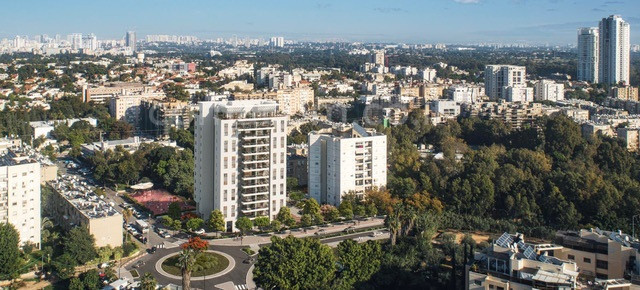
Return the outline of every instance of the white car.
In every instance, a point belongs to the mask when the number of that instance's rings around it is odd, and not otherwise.
[[[205,230],[201,228],[201,229],[194,231],[195,234],[197,234],[201,235],[205,233]]]
[[[383,233],[379,231],[375,231],[371,233],[370,236],[373,237],[377,237],[382,235]]]

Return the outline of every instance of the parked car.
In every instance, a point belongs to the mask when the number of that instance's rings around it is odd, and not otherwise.
[[[355,227],[351,226],[348,227],[343,230],[343,232],[348,233],[353,232],[355,231]]]
[[[375,231],[371,233],[370,236],[373,237],[377,237],[382,235],[383,233],[379,231]]]
[[[171,236],[168,232],[164,231],[162,232],[164,233],[160,234],[161,237],[167,239],[165,238],[170,238]]]
[[[201,235],[205,233],[205,230],[201,228],[201,229],[194,231],[195,234]]]

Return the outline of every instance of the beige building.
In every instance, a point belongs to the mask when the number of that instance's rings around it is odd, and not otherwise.
[[[249,83],[245,80],[239,81],[241,80],[235,80],[237,81],[232,81],[220,87],[223,88],[221,89],[232,91],[251,91],[255,88],[253,83]]]
[[[146,93],[148,94],[130,95],[118,95],[114,97],[109,99],[109,111],[112,117],[118,120],[124,121],[134,126],[138,126],[140,119],[140,106],[142,101],[147,100],[156,99],[160,99],[164,97],[164,93]]]
[[[153,91],[153,87],[147,86],[141,83],[133,83],[115,82],[103,86],[93,87],[84,86],[82,98],[84,102],[89,102],[91,101],[99,103],[105,103],[109,99],[118,95],[129,95],[146,93],[150,93]]]
[[[313,89],[309,87],[295,87],[297,88],[280,89],[276,91],[268,92],[237,93],[233,94],[233,100],[273,100],[277,102],[279,106],[278,108],[280,112],[289,115],[293,115],[306,112],[309,108],[313,108],[315,103],[315,94]]]
[[[95,239],[97,247],[109,246],[114,247],[122,246],[123,238],[123,216],[113,207],[96,195],[91,187],[80,181],[74,176],[63,176],[59,180],[50,182],[49,185],[54,189],[54,193],[51,197],[51,210],[54,218],[60,226],[67,230],[77,226],[81,226],[86,227]]]
[[[536,118],[541,117],[543,114],[542,104],[538,103],[521,103],[499,102],[483,102],[481,103],[464,103],[461,107],[462,115],[466,117],[475,116],[488,119],[500,119],[513,128],[520,128],[526,124],[532,124]]]
[[[555,243],[563,247],[561,250],[555,251],[555,256],[559,258],[575,262],[578,266],[580,273],[585,276],[601,279],[619,279],[624,278],[627,274],[631,276],[631,281],[639,281],[638,269],[640,269],[640,255],[638,255],[638,248],[640,244],[637,239],[633,239],[631,236],[618,232],[603,231],[597,228],[587,230],[583,229],[579,231],[560,231],[556,233]]]
[[[638,101],[638,95],[639,97],[638,89],[637,87],[627,86],[623,87],[615,87],[611,89],[611,97],[618,99],[625,100],[629,100]]]
[[[425,100],[426,101],[438,99],[442,98],[446,87],[442,85],[438,84],[426,84],[421,86],[420,87],[419,96],[424,98]]]
[[[640,147],[640,133],[639,135],[640,129],[638,128],[618,128],[617,130],[617,134],[619,138],[621,138],[626,146],[627,150],[633,152],[637,152],[639,147]]]

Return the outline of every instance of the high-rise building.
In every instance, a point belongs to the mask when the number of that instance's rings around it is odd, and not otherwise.
[[[284,37],[271,37],[270,42],[270,46],[276,48],[280,48],[284,47]]]
[[[492,100],[501,99],[520,99],[515,97],[509,96],[509,93],[523,92],[528,93],[528,91],[521,88],[526,88],[526,69],[524,66],[502,65],[487,65],[486,67],[484,76],[485,80],[485,92]],[[510,86],[513,89],[509,89]]]
[[[19,233],[20,240],[20,244],[31,243],[40,248],[41,236],[40,230],[41,218],[41,198],[40,189],[41,168],[39,163],[24,152],[18,149],[5,151],[0,158],[0,223],[11,223]]]
[[[598,83],[599,65],[599,32],[597,27],[586,27],[578,29],[578,59],[577,76],[578,80],[594,83]]]
[[[374,187],[386,187],[387,179],[387,136],[373,131],[368,131],[354,122],[352,125],[339,124],[332,128],[309,133],[309,172],[308,187],[310,196],[320,203],[326,203],[338,206],[346,194],[354,193],[358,196],[363,197],[365,191]]]
[[[286,206],[286,168],[287,116],[278,113],[278,105],[275,101],[265,100],[250,100],[246,101],[217,101],[199,103],[199,113],[195,117],[195,155],[194,198],[197,204],[197,212],[205,218],[208,218],[212,210],[220,210],[223,214],[227,231],[234,231],[237,218],[244,216],[253,219],[260,216],[265,216],[274,219],[281,208]]]
[[[131,51],[134,52],[136,51],[136,32],[134,31],[127,31],[125,41],[126,48],[127,47],[131,48]]]
[[[564,99],[564,84],[558,83],[551,80],[541,80],[535,84],[535,100],[540,101],[556,101]]]
[[[96,36],[94,35],[96,34],[88,34],[90,35],[85,35],[83,39],[83,48],[86,49],[93,51],[99,50],[98,49],[98,41]]]
[[[373,50],[370,56],[371,57],[370,62],[375,64],[378,65],[385,66],[385,51],[383,50]]]
[[[82,34],[78,33],[73,33],[75,34],[71,34],[71,45],[73,50],[83,49],[83,39]]]
[[[600,49],[599,66],[599,82],[607,84],[617,84],[621,82],[628,85],[630,80],[629,76],[630,56],[630,25],[617,15],[612,15],[607,18],[602,19],[599,25],[599,45]]]

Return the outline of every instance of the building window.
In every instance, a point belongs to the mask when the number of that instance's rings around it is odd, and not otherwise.
[[[277,162],[277,155],[278,154],[274,153],[271,155],[273,156],[272,159],[273,164],[276,164]]]
[[[228,183],[228,175],[229,174],[225,173],[223,175],[223,185],[227,185]]]
[[[281,137],[281,142],[280,140],[281,148],[283,148],[285,147],[285,137]]]
[[[235,217],[235,211],[236,213],[235,205],[232,205],[231,210],[231,216],[234,217]]]
[[[575,260],[575,256],[573,255],[568,255],[568,259],[571,260]]]
[[[228,136],[229,132],[229,129],[228,124],[224,124],[224,136]]]
[[[227,194],[228,194],[227,190],[224,190],[223,193],[223,201],[226,202],[227,200]]]
[[[272,141],[273,145],[273,148],[276,149],[277,147],[277,138],[275,137],[273,137],[273,143]]]
[[[231,141],[231,144],[232,152],[236,152],[236,143],[235,141]]]
[[[237,157],[233,156],[232,157],[231,167],[234,168],[236,167],[236,158]]]
[[[589,258],[585,258],[587,257],[583,258],[583,262],[587,263],[591,263],[591,259]]]
[[[235,201],[236,197],[236,191],[235,189],[231,189],[231,200],[234,201]]]
[[[223,165],[224,169],[227,169],[228,167],[228,157],[224,157]]]
[[[280,171],[280,179],[285,179],[285,175],[284,168],[281,168]]]
[[[223,214],[226,219],[227,217],[227,206],[224,206],[223,209]]]
[[[603,269],[608,269],[608,262],[606,261],[600,260],[596,260],[596,268]]]
[[[275,169],[273,169],[272,178],[272,180],[275,180],[277,175],[277,170]]]
[[[232,177],[231,178],[232,184],[236,184],[236,173],[232,173]]]
[[[281,128],[281,132],[285,132],[285,121],[283,120],[281,120],[281,126],[280,124]]]
[[[273,184],[272,187],[272,194],[275,195],[276,193],[276,184]]]
[[[280,155],[280,163],[283,163],[281,164],[285,163],[285,155],[286,154],[282,153]]]
[[[226,154],[228,151],[228,141],[224,141],[223,149]]]

